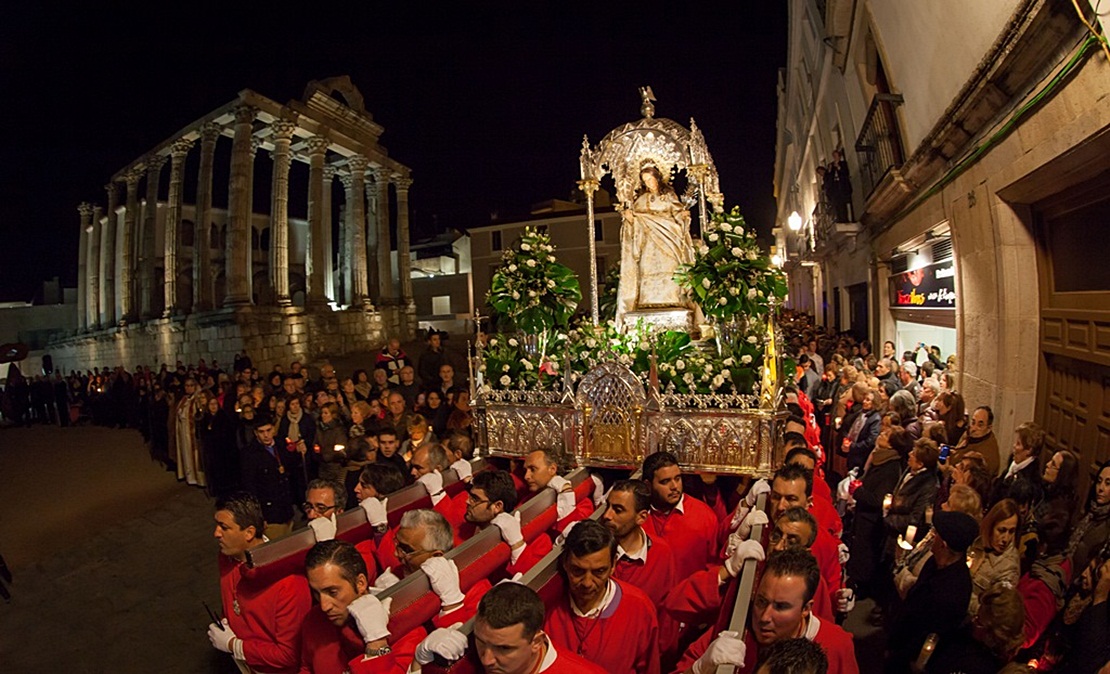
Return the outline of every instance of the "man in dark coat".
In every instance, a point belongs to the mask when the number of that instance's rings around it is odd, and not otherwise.
[[[257,498],[261,504],[264,518],[266,522],[265,535],[272,540],[288,535],[292,530],[294,512],[289,470],[287,464],[287,449],[275,443],[275,430],[272,419],[262,416],[254,421],[254,438],[244,449],[241,456],[242,466],[242,487]]]
[[[970,516],[961,512],[940,511],[934,515],[933,524],[936,532],[933,545],[933,555],[926,563],[917,581],[909,591],[903,604],[890,624],[888,639],[887,672],[910,672],[910,663],[916,660],[923,644],[930,634],[936,634],[939,639],[959,627],[966,617],[972,590],[972,583],[966,561],[966,551],[979,533],[978,523]]]

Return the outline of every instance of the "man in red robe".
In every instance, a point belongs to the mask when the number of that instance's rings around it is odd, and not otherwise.
[[[373,570],[376,578],[377,571],[395,567],[400,563],[395,554],[395,530],[388,528],[388,515],[387,511],[388,495],[401,489],[406,485],[403,473],[393,463],[372,463],[363,467],[354,491],[371,527],[371,536],[355,545],[363,556],[368,568]]]
[[[528,454],[525,459],[524,468],[525,472],[524,479],[529,491],[534,494],[546,488],[552,488],[557,494],[556,502],[558,517],[555,527],[556,533],[562,533],[570,523],[585,519],[593,513],[594,507],[592,500],[588,498],[577,501],[573,488],[567,479],[558,474],[559,466],[555,453],[549,450],[539,449]]]
[[[456,546],[465,540],[459,533],[467,506],[467,496],[465,492],[460,492],[453,497],[447,495],[444,489],[442,473],[450,467],[451,459],[444,447],[438,444],[423,444],[413,452],[410,464],[411,474],[416,483],[420,483],[428,492],[435,510],[444,516],[456,532]]]
[[[265,527],[261,504],[253,495],[242,492],[216,502],[214,535],[220,548],[219,564],[221,596],[225,618],[219,623],[209,624],[208,635],[213,646],[256,670],[283,674],[297,671],[301,623],[311,607],[311,599],[304,576],[294,574],[270,584],[264,584],[246,573],[246,552],[262,544],[265,540],[261,533]]]
[[[828,658],[828,674],[858,674],[858,665],[855,658],[852,636],[834,623],[820,620],[812,611],[812,603],[821,575],[814,557],[807,551],[796,547],[773,552],[767,559],[763,575],[753,596],[747,627],[742,637],[733,631],[726,631],[732,606],[723,609],[718,622],[687,650],[675,671],[696,674],[707,674],[720,665],[734,665],[740,674],[755,672],[760,650],[785,639],[804,638],[820,645]]]
[[[673,551],[667,541],[657,537],[653,538],[644,530],[643,525],[650,515],[650,490],[644,482],[637,480],[622,480],[615,483],[609,492],[607,508],[602,520],[612,531],[618,542],[616,566],[613,573],[614,578],[635,586],[642,590],[657,607],[675,582]]]
[[[448,661],[457,660],[465,654],[480,663],[482,670],[490,674],[605,674],[606,670],[564,649],[559,649],[543,631],[545,610],[543,602],[536,592],[526,586],[515,583],[504,583],[493,588],[482,598],[474,623],[474,646],[469,649],[467,637],[455,629],[437,629],[418,646],[417,660],[425,664],[431,662],[436,655]]]
[[[683,578],[697,571],[705,569],[710,562],[716,560],[718,552],[716,538],[718,518],[706,504],[683,492],[682,473],[675,456],[669,452],[661,451],[650,455],[645,459],[642,470],[642,478],[651,490],[651,514],[644,529],[655,538],[666,540],[672,549],[679,552],[675,556],[675,574],[677,578]]]
[[[511,549],[510,561],[506,568],[507,576],[511,577],[518,573],[525,573],[553,549],[551,540],[546,533],[542,533],[530,543],[526,543],[523,537],[519,513],[516,509],[518,493],[511,475],[506,470],[482,471],[473,477],[463,522],[456,536],[465,540],[492,524],[499,529],[502,539]]]
[[[655,607],[645,594],[634,586],[612,578],[618,543],[608,527],[596,521],[587,519],[578,523],[567,536],[562,555],[561,568],[568,591],[549,609],[544,628],[559,653],[574,653],[598,665],[611,674],[657,674],[660,670],[658,625]]]

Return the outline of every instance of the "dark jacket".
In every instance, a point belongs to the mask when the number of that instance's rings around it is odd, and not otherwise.
[[[942,642],[958,629],[965,619],[972,592],[972,584],[968,565],[958,561],[939,570],[935,558],[930,558],[925,564],[917,581],[909,591],[904,602],[889,625],[888,640],[889,656],[885,667],[888,672],[909,672],[909,663],[915,660],[927,636],[934,632]]]
[[[847,464],[849,470],[857,466],[862,470],[868,456],[874,448],[881,426],[881,416],[877,410],[864,411],[865,420],[856,440],[849,445]]]
[[[290,479],[290,466],[286,465],[286,455],[295,454],[286,451],[282,444],[282,440],[275,439],[274,453],[272,454],[256,439],[248,443],[241,456],[242,465],[241,476],[242,488],[256,496],[262,505],[262,511],[266,522],[278,524],[289,522],[293,519],[293,497]]]
[[[909,478],[899,489],[897,485],[892,493],[892,503],[887,516],[884,521],[887,531],[887,551],[892,554],[898,535],[904,533],[908,525],[915,525],[921,532],[925,531],[924,513],[926,508],[933,504],[938,486],[938,480],[935,471],[925,470]],[[900,483],[905,473],[898,477]]]
[[[850,556],[847,569],[850,577],[861,586],[870,583],[880,560],[886,537],[882,515],[882,504],[884,496],[893,492],[902,473],[902,467],[896,451],[887,449],[874,451],[871,465],[863,476],[860,487],[853,493],[856,503],[850,542]]]
[[[1018,479],[1023,479],[1029,482],[1037,488],[1038,494],[1034,501],[1040,501],[1039,493],[1042,485],[1041,471],[1039,461],[1035,460],[1012,476],[1006,477],[1009,467],[1013,463],[1012,459],[1000,476],[995,479],[991,490],[989,503],[983,510],[987,510],[1001,500],[1009,497],[1010,489]]]

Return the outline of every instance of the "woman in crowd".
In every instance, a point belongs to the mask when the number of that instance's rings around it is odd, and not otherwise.
[[[1035,521],[1041,521],[1053,513],[1061,513],[1069,517],[1079,509],[1078,495],[1080,474],[1078,457],[1072,451],[1063,450],[1055,452],[1045,464],[1042,475],[1043,497],[1035,507],[1033,513]]]
[[[357,402],[363,399],[358,397],[355,381],[351,378],[346,378],[342,380],[340,390],[340,396],[343,400],[348,408],[349,408]]]
[[[965,404],[961,395],[951,391],[944,391],[937,399],[936,407],[939,414],[939,420],[943,422],[947,433],[946,444],[953,447],[957,446],[967,430],[967,422]]]
[[[1084,569],[1096,551],[1110,540],[1110,460],[1101,464],[1092,485],[1084,516],[1076,523],[1069,541],[1067,553],[1072,562],[1072,568],[1078,571]]]
[[[400,452],[406,463],[411,462],[413,452],[421,446],[427,444],[433,444],[437,442],[437,436],[433,434],[425,417],[420,414],[415,414],[408,418],[407,429],[407,437],[401,445]]]
[[[922,436],[922,427],[916,412],[916,401],[912,393],[906,390],[898,390],[890,398],[889,409],[899,417],[901,426],[906,430],[915,441]]]
[[[896,427],[879,433],[875,448],[868,458],[860,485],[850,497],[850,504],[854,501],[854,515],[850,540],[851,554],[848,561],[848,573],[856,585],[858,597],[866,597],[874,594],[873,580],[882,555],[885,533],[882,522],[884,497],[894,491],[902,472],[901,455],[911,452],[913,443],[906,429]]]
[[[1020,561],[1015,542],[1019,521],[1018,504],[1011,499],[1004,499],[990,509],[980,524],[980,535],[968,551],[969,565],[973,586],[971,601],[969,607],[969,614],[973,616],[977,613],[981,595],[999,583],[1004,583],[1012,587],[1016,586],[1020,573]]]
[[[349,499],[355,499],[354,488],[358,481],[358,477],[363,467],[368,464],[374,462],[377,456],[377,444],[376,437],[377,425],[372,416],[370,405],[364,401],[357,401],[350,409],[352,423],[348,430],[348,438],[346,450],[347,461],[345,478],[341,481],[347,486]],[[348,500],[353,503],[358,500]]]
[[[358,400],[366,401],[371,397],[372,389],[372,383],[366,369],[359,369],[354,372],[353,377],[355,384],[355,392]]]
[[[197,423],[197,428],[209,481],[209,492],[217,498],[225,497],[238,489],[239,477],[239,455],[236,439],[235,421],[220,407],[217,397],[211,394],[206,394],[205,413]]]
[[[455,390],[454,404],[446,424],[446,430],[451,431],[459,430],[470,433],[473,421],[473,414],[470,408],[469,399],[469,391],[464,388],[459,388]]]
[[[855,428],[857,434],[860,429],[856,429],[856,423],[864,415],[863,404],[870,391],[866,384],[862,382],[854,382],[841,397],[841,405],[844,410],[838,429],[838,437],[833,454],[833,472],[838,476],[846,476],[851,467],[848,463],[848,451],[852,443],[856,439],[852,432]]]
[[[317,462],[319,478],[344,484],[346,480],[345,468],[348,460],[346,449],[348,444],[348,430],[340,415],[338,406],[334,403],[327,403],[320,408],[313,451]]]
[[[450,411],[444,403],[442,394],[437,390],[433,389],[428,391],[425,397],[425,404],[422,410],[418,410],[428,421],[436,437],[443,437],[446,432],[446,424]]]

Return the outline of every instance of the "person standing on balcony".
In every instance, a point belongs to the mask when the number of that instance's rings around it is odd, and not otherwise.
[[[833,188],[830,195],[830,200],[833,206],[837,222],[851,222],[852,188],[848,166],[842,150],[835,150],[829,168],[832,179]]]

